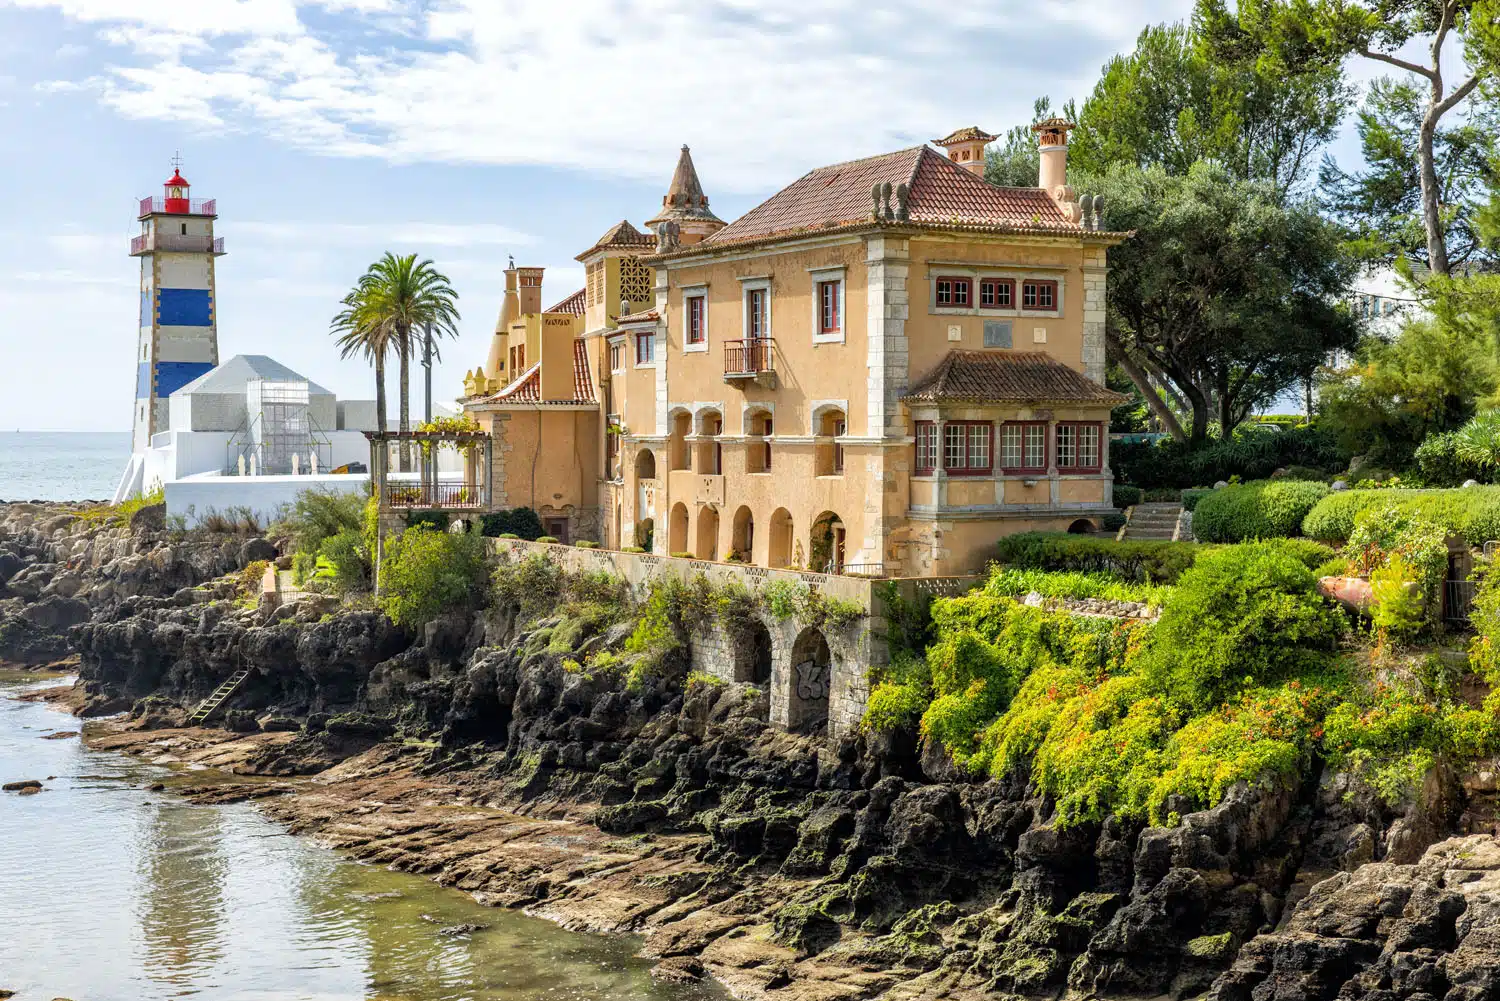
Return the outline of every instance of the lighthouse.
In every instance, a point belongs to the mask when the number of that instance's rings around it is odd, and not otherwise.
[[[143,481],[143,457],[153,435],[167,428],[169,395],[211,369],[219,362],[216,320],[215,259],[224,254],[223,239],[215,236],[216,201],[191,198],[189,182],[181,175],[181,159],[174,156],[172,176],[164,182],[162,195],[140,199],[138,217],[142,232],[131,240],[130,255],[140,259],[140,297],[131,462],[116,492],[116,503],[149,488]]]

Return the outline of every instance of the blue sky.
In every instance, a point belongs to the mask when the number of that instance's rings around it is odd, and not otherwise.
[[[269,354],[344,397],[372,397],[368,368],[339,359],[326,330],[339,298],[367,264],[388,249],[432,256],[462,296],[461,339],[443,345],[439,398],[456,396],[463,370],[482,362],[500,302],[504,261],[545,266],[548,304],[583,285],[574,256],[623,216],[638,225],[657,208],[681,144],[689,143],[713,209],[728,220],[814,166],[906,146],[975,122],[997,133],[1028,118],[1034,96],[1086,97],[1107,57],[1129,47],[1143,25],[1186,16],[1192,0],[974,0],[966,4],[882,4],[846,0],[0,0],[0,129],[10,155],[0,159],[0,182],[11,195],[0,228],[0,301],[6,362],[0,373],[0,428],[127,430],[133,391],[137,263],[126,255],[138,197],[159,192],[178,148],[195,197],[216,197],[228,253],[217,265],[220,352]]]

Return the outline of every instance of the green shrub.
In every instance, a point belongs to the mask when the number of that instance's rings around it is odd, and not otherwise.
[[[994,565],[983,589],[987,594],[1011,597],[1022,596],[1034,592],[1048,598],[1093,599],[1159,604],[1170,591],[1170,587],[1122,581],[1118,577],[1104,573],[1073,571],[1047,571],[999,565]]]
[[[1122,484],[1115,484],[1113,488],[1113,500],[1115,507],[1122,509],[1128,508],[1142,502],[1143,491],[1138,487]]]
[[[1067,533],[1028,532],[1002,537],[997,544],[997,559],[1002,565],[1054,571],[1076,571],[1112,574],[1128,581],[1171,583],[1194,562],[1200,547],[1189,542],[1151,541],[1118,542],[1108,538]]]
[[[324,541],[344,530],[358,532],[362,529],[367,498],[366,494],[318,490],[306,490],[299,493],[289,509],[276,525],[276,529],[290,535],[297,552],[316,554]]]
[[[341,594],[349,594],[370,590],[373,558],[366,546],[362,533],[356,529],[344,528],[334,535],[324,540],[319,548],[316,563],[316,578],[327,580],[335,592]]]
[[[544,531],[540,518],[534,510],[528,507],[519,507],[486,514],[481,520],[481,531],[483,535],[493,537],[507,537],[512,536],[531,541],[537,540],[544,535]]]
[[[646,548],[639,546],[628,546],[622,548],[620,551],[624,553],[637,554],[642,554],[647,552]]]
[[[691,560],[696,559],[695,555],[690,552],[683,551],[681,552],[673,552],[669,555],[674,558]]]
[[[393,622],[410,629],[418,629],[442,614],[474,608],[486,592],[483,586],[486,570],[484,547],[480,538],[470,534],[456,535],[423,527],[415,527],[387,541],[385,560],[381,567],[381,592],[377,598],[379,606]]]
[[[1351,569],[1349,561],[1344,556],[1336,556],[1327,560],[1313,569],[1314,576],[1319,578],[1326,577],[1342,577],[1350,575]]]
[[[1299,533],[1303,519],[1316,503],[1329,493],[1328,487],[1320,482],[1284,480],[1250,482],[1213,491],[1196,504],[1193,522],[1194,536],[1203,542],[1231,542],[1291,536]]]
[[[866,731],[885,732],[910,728],[917,725],[931,701],[930,692],[914,684],[892,681],[881,681],[871,690],[861,725]]]
[[[534,540],[535,542],[550,544],[560,544],[560,539],[552,536],[543,535]]]
[[[493,537],[509,540],[520,540],[520,536],[514,533],[506,532]]]
[[[301,586],[313,577],[316,572],[318,559],[315,553],[303,551],[299,551],[293,554],[292,567],[293,580],[296,585]]]
[[[1280,427],[1272,424],[1242,424],[1228,441],[1219,440],[1193,450],[1187,444],[1168,437],[1157,442],[1119,443],[1111,447],[1111,465],[1126,481],[1149,490],[1159,487],[1185,487],[1231,480],[1235,476],[1248,480],[1268,478],[1276,469],[1295,465],[1330,471],[1343,469],[1349,461],[1349,453],[1340,447],[1334,435],[1315,426]]]
[[[495,567],[491,583],[497,603],[517,607],[519,621],[525,623],[550,610],[558,604],[561,598],[565,579],[564,571],[544,553],[533,552],[514,562],[502,559]]]
[[[1371,621],[1374,627],[1384,635],[1388,634],[1398,639],[1410,638],[1421,629],[1425,621],[1423,595],[1419,581],[1400,553],[1393,553],[1385,565],[1372,572],[1370,580],[1372,595]]]
[[[1144,490],[1143,495],[1144,501],[1152,503],[1176,503],[1181,501],[1182,491],[1176,488],[1154,488]]]
[[[1276,684],[1287,678],[1325,669],[1344,631],[1344,618],[1316,592],[1316,580],[1308,566],[1279,543],[1255,543],[1221,548],[1204,554],[1177,582],[1150,637],[1150,649],[1142,665],[1157,691],[1167,692],[1187,706],[1203,712],[1223,701],[1243,686]]]
[[[1212,495],[1215,491],[1210,488],[1193,488],[1182,490],[1180,494],[1181,502],[1185,510],[1195,511],[1198,505],[1204,498]]]
[[[411,511],[406,514],[405,523],[408,528],[421,526],[445,532],[450,527],[451,517],[447,512],[433,511]]]
[[[1369,508],[1393,505],[1402,511],[1432,522],[1474,546],[1500,538],[1500,486],[1483,486],[1464,489],[1415,490],[1411,489],[1363,489],[1333,493],[1317,503],[1304,519],[1302,529],[1305,536],[1332,543],[1342,543],[1352,535],[1357,514]]]
[[[597,542],[589,540],[581,540],[573,544],[575,548],[586,549],[595,549],[599,548],[599,544]]]

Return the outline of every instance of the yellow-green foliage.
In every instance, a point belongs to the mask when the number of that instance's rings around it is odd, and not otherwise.
[[[1373,603],[1371,614],[1372,623],[1376,629],[1399,638],[1409,637],[1421,629],[1424,623],[1424,604],[1419,583],[1400,553],[1391,554],[1387,564],[1372,572],[1370,580]]]
[[[235,586],[237,599],[241,604],[252,607],[258,602],[265,573],[271,564],[266,560],[251,562],[235,574]]]
[[[81,519],[91,522],[100,522],[105,521],[118,526],[128,526],[135,513],[145,507],[164,504],[165,500],[164,488],[159,485],[152,490],[129,499],[117,505],[103,504],[81,510],[76,515]]]
[[[470,610],[481,602],[485,593],[483,586],[486,570],[483,540],[478,535],[453,534],[419,526],[411,528],[388,542],[385,560],[381,568],[381,592],[377,598],[379,606],[394,623],[416,630],[442,614]]]
[[[1076,571],[1046,571],[1037,569],[1005,566],[997,564],[992,566],[985,588],[987,593],[999,596],[1023,596],[1033,592],[1049,598],[1086,599],[1092,598],[1159,605],[1171,589],[1167,586],[1123,581],[1109,573]]]

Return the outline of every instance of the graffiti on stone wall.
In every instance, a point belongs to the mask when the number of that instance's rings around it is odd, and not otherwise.
[[[796,665],[797,679],[797,695],[804,700],[813,700],[826,698],[829,694],[829,665],[812,659]]]

